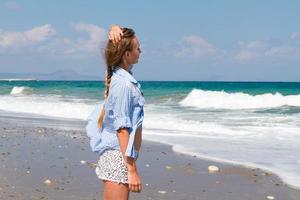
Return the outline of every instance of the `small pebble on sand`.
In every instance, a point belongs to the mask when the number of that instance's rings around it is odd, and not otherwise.
[[[171,170],[173,168],[171,166],[167,165],[164,167],[168,170]]]
[[[275,198],[274,196],[269,196],[271,195],[267,196],[267,199],[272,200],[276,199]]]
[[[263,175],[266,176],[270,176],[272,174],[268,172],[263,172]]]
[[[93,168],[97,167],[97,163],[89,163],[88,165]]]
[[[162,194],[166,194],[168,192],[166,191],[158,191],[158,193]]]
[[[82,160],[79,162],[82,164],[86,164],[86,161]]]
[[[211,164],[208,168],[209,173],[214,173],[219,171],[219,168],[216,166],[212,165]]]
[[[30,174],[30,171],[28,170],[25,172],[28,174]]]
[[[146,164],[146,167],[150,167],[150,164]]]
[[[51,180],[47,179],[44,181],[44,184],[48,185],[51,184]]]

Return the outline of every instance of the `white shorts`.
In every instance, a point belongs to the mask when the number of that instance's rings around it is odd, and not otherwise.
[[[124,161],[122,154],[119,150],[110,149],[105,151],[100,155],[95,172],[99,179],[111,181],[121,183],[128,183],[128,172],[126,164]]]

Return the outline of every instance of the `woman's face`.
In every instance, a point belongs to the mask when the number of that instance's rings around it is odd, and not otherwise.
[[[131,51],[128,51],[128,55],[126,56],[127,60],[127,61],[130,65],[138,63],[140,53],[141,53],[140,45],[138,40],[137,37],[134,37],[131,42],[132,46],[132,47]]]

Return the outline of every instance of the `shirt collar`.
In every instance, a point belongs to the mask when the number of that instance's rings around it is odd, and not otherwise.
[[[133,83],[136,84],[138,83],[134,77],[133,78],[131,70],[130,72],[129,72],[124,69],[120,67],[116,67],[113,71],[115,73],[123,77]]]

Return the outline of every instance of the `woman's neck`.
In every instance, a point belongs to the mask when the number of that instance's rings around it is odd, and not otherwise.
[[[122,68],[129,72],[131,69],[132,67],[133,66],[125,63],[121,63],[120,66]]]

